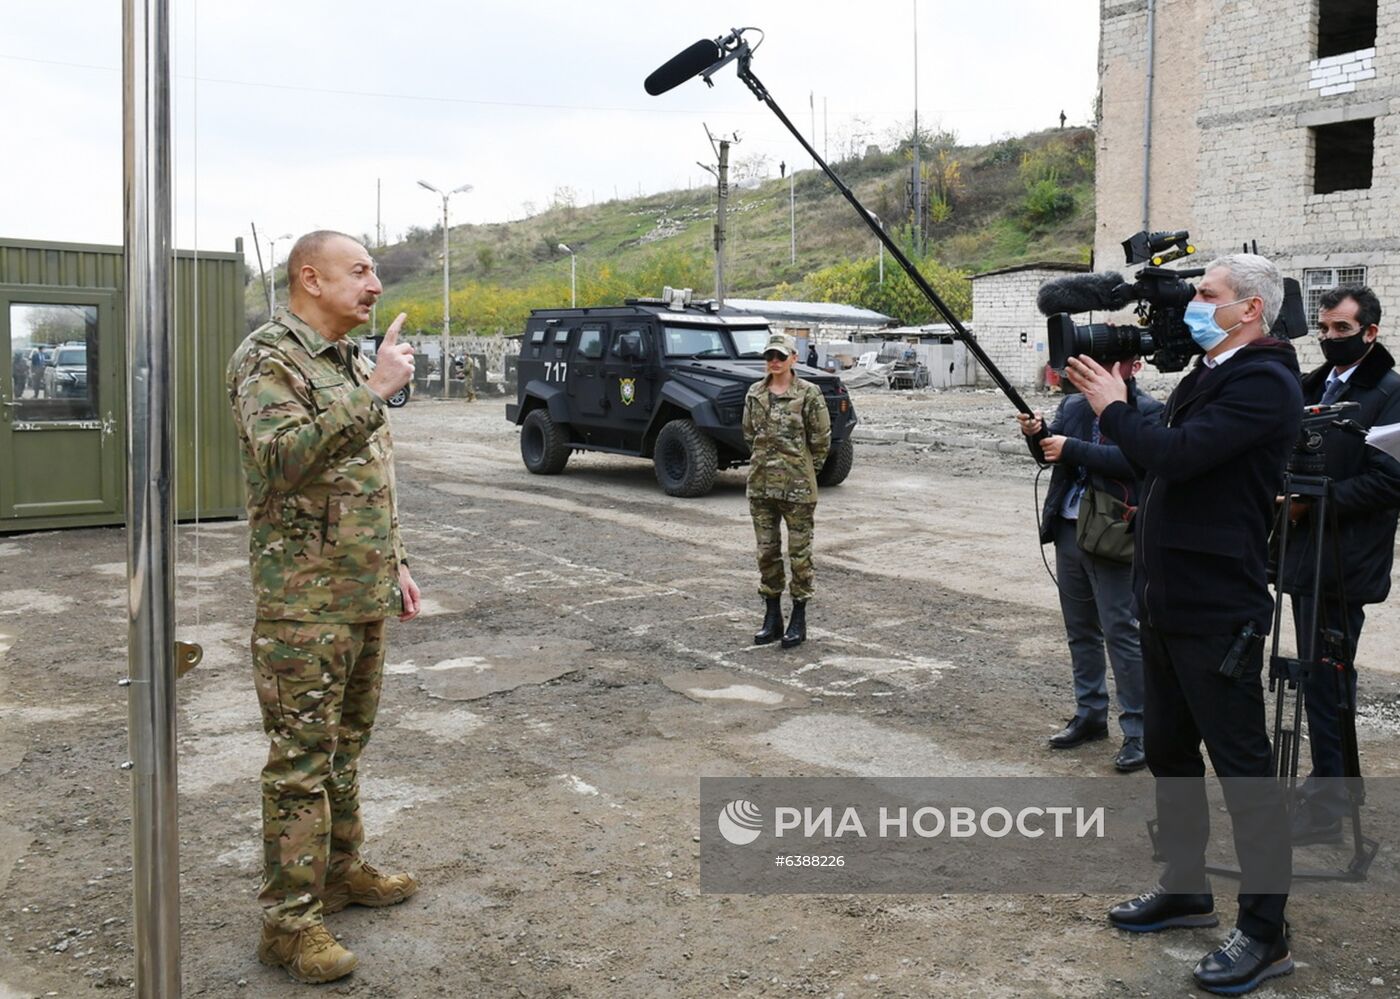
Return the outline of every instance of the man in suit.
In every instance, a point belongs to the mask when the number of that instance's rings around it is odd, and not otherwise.
[[[1067,372],[1126,456],[1144,472],[1143,498],[1135,524],[1134,586],[1140,619],[1145,681],[1145,749],[1156,784],[1159,846],[1167,861],[1158,886],[1109,910],[1110,924],[1131,932],[1152,932],[1178,926],[1213,926],[1219,922],[1204,869],[1210,827],[1200,743],[1208,749],[1232,818],[1241,879],[1237,925],[1225,942],[1195,965],[1195,982],[1205,989],[1237,996],[1293,969],[1284,915],[1292,864],[1283,788],[1273,779],[1262,682],[1263,642],[1247,640],[1247,626],[1260,636],[1269,631],[1274,604],[1267,585],[1268,535],[1286,463],[1301,427],[1302,393],[1292,344],[1268,336],[1283,299],[1282,277],[1272,262],[1254,254],[1234,254],[1210,263],[1182,320],[1205,357],[1179,384],[1166,405],[1164,424],[1153,424],[1127,404],[1123,379],[1084,356],[1069,359]]]
[[[1135,469],[1117,446],[1103,434],[1099,419],[1081,394],[1067,395],[1048,426],[1049,437],[1034,439],[1044,425],[1041,416],[1016,415],[1034,457],[1054,464],[1040,524],[1041,544],[1055,544],[1056,579],[1070,652],[1076,708],[1064,728],[1048,738],[1051,749],[1067,749],[1108,736],[1108,696],[1104,646],[1113,669],[1123,741],[1113,763],[1121,773],[1141,769],[1146,763],[1143,745],[1143,680],[1137,616],[1134,609],[1130,563],[1114,561],[1083,551],[1076,540],[1081,501],[1089,487],[1106,491],[1132,508],[1139,504]],[[1113,366],[1128,386],[1127,403],[1148,418],[1159,418],[1163,405],[1139,389],[1135,377],[1143,362],[1132,357]]]
[[[1336,515],[1337,537],[1325,530],[1315,658],[1323,656],[1322,630],[1344,631],[1347,640],[1338,653],[1352,664],[1365,616],[1364,605],[1383,601],[1388,596],[1400,502],[1400,462],[1352,434],[1332,432],[1324,440],[1325,475],[1332,480],[1331,509]],[[1303,378],[1304,404],[1355,402],[1361,407],[1344,415],[1365,427],[1400,423],[1400,375],[1394,371],[1394,358],[1378,340],[1381,309],[1377,296],[1366,286],[1350,285],[1329,290],[1320,301],[1318,331],[1325,362]],[[1354,706],[1356,673],[1348,669],[1342,678],[1333,670],[1308,670],[1303,685],[1312,769],[1294,816],[1293,839],[1298,844],[1340,841],[1349,801],[1343,780],[1343,754],[1339,709],[1344,700]],[[1285,592],[1290,592],[1300,657],[1307,651],[1306,632],[1310,617],[1318,524],[1308,502],[1295,499],[1289,508],[1290,530],[1283,576]],[[1341,567],[1332,555],[1335,540]]]

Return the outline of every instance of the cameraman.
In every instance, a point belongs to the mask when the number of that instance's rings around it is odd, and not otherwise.
[[[1176,926],[1212,926],[1218,923],[1204,868],[1209,822],[1200,744],[1204,740],[1232,816],[1241,883],[1236,930],[1194,967],[1199,986],[1239,995],[1293,968],[1283,917],[1292,862],[1285,799],[1272,774],[1262,683],[1263,642],[1244,641],[1235,672],[1236,637],[1268,632],[1273,608],[1266,577],[1269,526],[1288,457],[1300,430],[1302,398],[1293,346],[1267,334],[1282,305],[1283,280],[1273,263],[1255,254],[1234,254],[1211,262],[1183,319],[1205,357],[1181,381],[1167,403],[1165,424],[1156,426],[1128,405],[1125,382],[1086,356],[1069,359],[1066,373],[1099,415],[1104,431],[1145,474],[1136,525],[1134,584],[1141,624],[1145,682],[1145,749],[1156,784],[1159,842],[1167,863],[1158,886],[1109,910],[1109,922],[1125,931],[1152,932]]]
[[[1103,435],[1099,420],[1082,395],[1072,394],[1064,399],[1048,426],[1049,437],[1035,441],[1044,423],[1039,415],[1016,414],[1033,456],[1054,465],[1040,524],[1040,544],[1055,544],[1055,575],[1071,658],[1076,711],[1065,727],[1047,740],[1052,749],[1066,749],[1107,736],[1108,700],[1104,648],[1112,665],[1124,739],[1113,765],[1121,772],[1132,772],[1146,765],[1143,744],[1143,683],[1141,650],[1133,602],[1131,565],[1088,553],[1078,545],[1077,532],[1081,503],[1088,488],[1103,490],[1133,508],[1138,502],[1136,472],[1121,450]],[[1145,416],[1159,421],[1163,405],[1137,388],[1135,377],[1143,362],[1136,357],[1116,363],[1115,370],[1128,386],[1128,403]]]
[[[1334,484],[1330,509],[1335,512],[1338,536],[1335,540],[1345,574],[1339,579],[1331,534],[1324,535],[1318,634],[1314,647],[1317,658],[1324,655],[1320,632],[1345,626],[1349,641],[1338,653],[1352,664],[1364,619],[1364,604],[1381,602],[1388,596],[1400,499],[1400,462],[1349,433],[1330,433],[1324,444],[1324,473]],[[1321,297],[1317,329],[1326,363],[1303,377],[1304,404],[1355,402],[1361,409],[1344,415],[1366,428],[1400,422],[1400,378],[1391,355],[1377,340],[1382,309],[1376,296],[1367,286],[1353,285],[1334,288]],[[1303,683],[1312,769],[1294,816],[1293,841],[1298,844],[1341,841],[1343,816],[1350,806],[1345,787],[1340,726],[1338,678],[1331,670],[1308,671]],[[1292,522],[1283,576],[1285,592],[1290,593],[1300,656],[1303,652],[1311,603],[1317,523],[1309,504],[1295,499],[1288,510]],[[1349,670],[1350,699],[1354,705],[1356,674]]]

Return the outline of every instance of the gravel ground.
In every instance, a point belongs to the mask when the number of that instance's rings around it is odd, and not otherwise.
[[[529,477],[499,398],[471,404],[418,401],[394,414],[403,524],[427,605],[422,620],[393,628],[380,721],[362,771],[371,861],[418,872],[423,892],[395,910],[349,910],[331,924],[362,961],[355,975],[320,992],[348,996],[1189,996],[1191,963],[1219,940],[1213,929],[1135,940],[1107,928],[1101,916],[1111,898],[1087,895],[710,895],[699,890],[698,777],[868,774],[896,760],[904,771],[939,777],[992,768],[1070,776],[1110,775],[1115,740],[1052,755],[1043,745],[1073,704],[1057,604],[1035,541],[1033,473],[1003,399],[993,392],[858,393],[862,437],[852,478],[821,500],[810,642],[790,652],[748,645],[760,614],[741,470],[723,473],[713,495],[694,501],[664,497],[644,461],[577,455],[559,478]],[[124,541],[121,530],[81,530],[0,538],[0,998],[129,991],[133,972],[126,732]],[[246,661],[251,610],[243,523],[227,522],[179,530],[179,637],[203,643],[205,661],[180,684],[183,975],[186,995],[283,997],[313,992],[257,963],[258,771],[265,751]],[[1290,905],[1298,973],[1259,992],[1267,996],[1374,996],[1400,994],[1396,913],[1384,896],[1359,892],[1297,897]],[[1396,613],[1372,607],[1361,652],[1363,764],[1369,774],[1400,775],[1400,700],[1389,652],[1400,640]],[[751,692],[716,699],[716,688]]]

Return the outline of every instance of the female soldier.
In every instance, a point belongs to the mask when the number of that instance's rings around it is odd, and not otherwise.
[[[805,605],[812,592],[813,573],[811,551],[817,491],[816,476],[832,444],[830,418],[820,388],[793,375],[797,352],[792,337],[775,332],[765,346],[766,376],[749,389],[744,404],[743,433],[753,452],[746,488],[756,535],[761,594],[766,602],[766,615],[761,629],[754,637],[755,644],[768,644],[782,636],[782,647],[791,648],[805,641]],[[787,524],[793,613],[784,634],[780,599],[785,581],[781,542],[780,519]]]

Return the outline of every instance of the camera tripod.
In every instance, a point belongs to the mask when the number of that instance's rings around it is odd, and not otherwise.
[[[1301,473],[1291,467],[1285,474],[1278,529],[1276,601],[1270,653],[1269,688],[1275,696],[1271,764],[1273,774],[1288,794],[1290,819],[1300,803],[1297,786],[1301,742],[1300,733],[1305,699],[1304,678],[1320,670],[1331,675],[1335,688],[1344,782],[1348,798],[1352,855],[1346,867],[1332,870],[1294,870],[1293,879],[1363,881],[1378,850],[1378,842],[1363,835],[1360,810],[1367,797],[1360,767],[1355,721],[1354,640],[1345,612],[1338,623],[1322,620],[1325,595],[1332,597],[1334,606],[1346,607],[1345,584],[1332,480],[1322,474],[1307,474],[1321,465],[1320,454],[1295,454],[1295,461],[1307,470]],[[1310,498],[1314,529],[1310,589],[1301,595],[1300,606],[1305,615],[1296,659],[1279,655],[1283,598],[1285,593],[1284,569],[1291,523],[1288,512],[1293,497]],[[1323,556],[1329,541],[1337,582],[1330,593],[1324,594],[1322,583]],[[1292,694],[1291,726],[1285,727],[1285,707]],[[1227,869],[1212,873],[1235,874]]]

